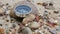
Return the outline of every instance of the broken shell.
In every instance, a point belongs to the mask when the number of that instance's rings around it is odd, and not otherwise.
[[[22,29],[22,34],[32,34],[32,32],[30,28],[29,27],[25,27],[23,31]]]
[[[32,22],[34,23],[31,23],[30,27],[36,29],[34,28],[39,28],[40,26],[40,24],[36,22]]]

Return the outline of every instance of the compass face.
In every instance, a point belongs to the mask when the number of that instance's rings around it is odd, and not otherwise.
[[[29,14],[31,12],[31,8],[29,6],[25,5],[20,5],[15,8],[15,9],[17,13],[22,14]]]

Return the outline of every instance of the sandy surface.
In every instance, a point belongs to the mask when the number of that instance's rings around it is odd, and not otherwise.
[[[36,6],[39,11],[38,12],[42,15],[44,12],[46,10],[51,13],[49,16],[54,18],[58,20],[60,26],[60,0],[32,0],[33,4],[35,4]],[[37,5],[37,3],[39,3],[39,2],[53,2],[54,6],[55,9],[54,10],[48,10],[48,9],[46,9],[44,7],[40,5]],[[15,3],[18,3],[19,1],[22,1],[22,0],[0,0],[0,2],[2,2],[3,4],[9,3],[9,5],[11,5],[12,7],[14,7]],[[54,10],[59,10],[59,13],[58,14],[53,13]],[[2,22],[3,24],[5,21],[4,20],[0,20],[0,23]],[[60,34],[60,31],[57,32],[57,34]],[[11,23],[9,23],[9,26],[11,27]],[[8,17],[8,19],[11,19]],[[19,27],[16,27],[16,29]],[[24,1],[24,0],[23,0]],[[1,17],[0,17],[1,18]],[[8,24],[8,23],[7,23]],[[17,26],[17,25],[16,25]],[[4,27],[4,26],[3,27]]]

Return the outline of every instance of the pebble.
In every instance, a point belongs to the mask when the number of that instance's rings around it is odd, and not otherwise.
[[[5,34],[5,32],[3,28],[0,28],[0,34]]]
[[[49,29],[51,30],[49,31],[53,34],[56,34],[56,30]]]
[[[58,14],[60,12],[58,11],[54,11],[55,14]]]
[[[44,6],[45,6],[49,5],[46,3],[41,4]]]
[[[36,16],[33,14],[31,14],[27,17],[30,18],[32,20],[34,20]]]
[[[40,18],[39,16],[36,16],[36,20],[37,22],[41,19]]]
[[[39,28],[40,26],[40,24],[36,22],[32,22],[30,26],[30,27],[36,29],[34,28]]]
[[[58,26],[56,27],[57,31],[60,31],[60,26]]]
[[[25,27],[23,31],[22,30],[22,34],[32,34],[32,31],[29,27]]]
[[[4,12],[3,8],[0,8],[0,14],[3,14]]]
[[[33,21],[35,19],[35,15],[31,15],[33,14],[29,15],[28,17],[24,18],[22,23],[25,24],[26,24],[30,21]]]

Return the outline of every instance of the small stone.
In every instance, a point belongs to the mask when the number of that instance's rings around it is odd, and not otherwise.
[[[36,16],[36,21],[38,22],[40,18],[39,16]]]
[[[3,25],[1,24],[0,24],[1,27]]]
[[[47,3],[43,3],[43,6],[47,6],[48,4]]]
[[[57,25],[56,30],[60,31],[60,26],[58,26]]]
[[[0,8],[0,14],[3,14],[4,12],[3,8]]]
[[[43,3],[44,2],[41,2],[37,3],[37,5],[42,5]]]
[[[31,14],[27,17],[30,18],[32,20],[34,20],[36,16],[33,14]]]
[[[0,34],[5,34],[5,32],[3,31],[6,31],[2,28],[0,28]]]
[[[56,30],[54,29],[50,29],[50,31],[52,34],[56,34]]]
[[[39,28],[40,26],[40,24],[36,22],[32,22],[34,23],[31,23],[30,27],[36,29],[34,28]]]
[[[22,23],[24,24],[28,24],[26,23],[33,21],[35,19],[35,15],[31,14],[30,15],[23,19]]]
[[[22,30],[22,34],[32,34],[32,32],[30,28],[29,27],[25,27],[23,31]]]
[[[29,23],[28,22],[28,21],[32,21],[28,18],[24,18],[22,23],[25,24]]]
[[[53,4],[51,3],[49,3],[49,6],[53,6]]]
[[[58,11],[54,11],[55,14],[58,14],[60,12]]]

